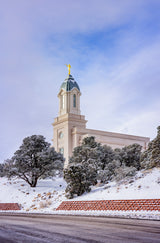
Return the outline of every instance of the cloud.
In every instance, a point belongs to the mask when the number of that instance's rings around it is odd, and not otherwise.
[[[38,0],[32,1],[16,0],[12,1],[8,0],[1,2],[0,15],[0,29],[1,33],[0,42],[0,106],[1,112],[0,131],[0,162],[11,156],[20,145],[24,137],[33,134],[43,134],[51,142],[53,131],[51,124],[58,113],[58,101],[57,94],[61,83],[65,78],[67,73],[64,64],[69,62],[73,67],[72,72],[82,91],[81,106],[82,114],[85,114],[90,128],[118,131],[126,130],[130,133],[140,133],[131,121],[138,115],[141,119],[135,121],[136,126],[141,127],[142,134],[148,136],[148,127],[142,126],[145,117],[150,116],[150,122],[146,123],[149,127],[157,123],[156,109],[159,102],[159,71],[158,62],[160,54],[159,35],[156,28],[159,22],[154,21],[159,15],[156,10],[160,4],[156,1],[142,1],[123,0],[119,1],[95,0],[68,1],[62,0],[57,1],[53,0]],[[153,15],[150,11],[151,7],[155,10]],[[151,128],[149,135],[153,132]]]
[[[135,20],[136,22],[143,20],[148,17],[150,8],[149,10],[150,5],[158,5],[158,1],[150,0],[146,2],[145,0],[138,1],[126,0],[121,0],[117,2],[116,0],[83,0],[79,1],[67,0],[69,1],[61,0],[58,1],[54,0],[45,0],[47,1],[39,0],[30,1],[20,0],[11,1],[7,0],[1,4],[1,28],[5,34],[6,33],[10,34],[14,40],[19,41],[19,33],[21,33],[21,39],[25,40],[29,33],[34,36],[38,34],[37,38],[41,37],[44,38],[44,33],[48,35],[49,33],[56,34],[54,33],[75,32],[84,32],[102,30],[103,28],[115,26],[116,27],[126,22]],[[5,26],[2,24],[5,23]]]
[[[117,65],[113,66],[109,73],[105,72],[105,66],[101,63],[100,67],[98,66],[99,60],[91,66],[87,74],[83,76],[83,80],[93,80],[87,86],[84,82],[82,89],[84,90],[82,99],[82,109],[84,114],[87,114],[88,126],[97,129],[128,133],[138,135],[149,136],[153,139],[157,127],[159,122],[159,115],[158,111],[160,106],[160,100],[159,96],[160,84],[159,79],[160,75],[159,64],[158,60],[160,56],[160,46],[159,40],[151,45],[143,47],[144,48],[128,58],[123,62],[121,62]],[[99,57],[98,60],[103,58]],[[99,71],[103,70],[103,72]]]

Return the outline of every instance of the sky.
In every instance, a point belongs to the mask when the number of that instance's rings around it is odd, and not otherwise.
[[[87,128],[149,137],[153,139],[156,135],[156,129],[160,122],[160,0],[140,0],[136,1],[130,0],[57,0],[1,0],[0,15],[0,163],[12,156],[22,143],[23,138],[36,134],[42,134],[48,142],[52,143],[53,131],[52,122],[58,114],[58,101],[57,94],[62,83],[67,76],[68,72],[65,64],[71,64],[71,74],[80,86],[81,92],[81,113],[88,119]]]

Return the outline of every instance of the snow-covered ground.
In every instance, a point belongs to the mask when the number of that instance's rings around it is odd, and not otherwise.
[[[139,212],[130,211],[126,212],[114,211],[90,211],[86,212],[80,211],[77,212],[73,211],[68,212],[62,211],[54,211],[62,201],[67,200],[65,196],[65,189],[66,185],[65,181],[61,178],[47,179],[43,180],[39,180],[36,188],[32,188],[25,182],[19,179],[15,179],[9,180],[6,178],[0,178],[0,203],[20,203],[22,208],[20,212],[30,212],[60,214],[71,214],[92,215],[99,216],[97,215],[115,216],[113,215],[119,216],[143,218],[151,218],[160,219],[160,212],[139,211]],[[160,168],[155,169],[141,172],[138,172],[134,178],[126,179],[117,183],[111,182],[103,186],[100,184],[93,187],[91,193],[86,193],[79,197],[75,197],[75,198],[71,200],[98,200],[129,199],[160,199]]]
[[[39,180],[36,187],[35,188],[31,188],[26,182],[20,179],[15,179],[9,180],[6,178],[0,178],[0,203],[17,203],[21,205],[21,212],[24,211],[28,211],[26,212],[40,210],[43,212],[44,210],[51,211],[55,210],[60,203],[64,200],[66,200],[65,195],[65,189],[66,185],[65,181],[61,178],[47,179],[43,180]]]
[[[117,182],[111,182],[103,186],[99,185],[98,187],[96,186],[92,187],[92,191],[90,193],[84,194],[80,197],[77,197],[73,200],[108,200],[129,199],[159,199],[160,197],[160,168],[155,169],[141,172],[138,172],[134,178],[132,178],[128,179],[128,178],[116,183]]]

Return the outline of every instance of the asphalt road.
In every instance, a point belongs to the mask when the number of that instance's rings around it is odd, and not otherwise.
[[[109,243],[116,242],[121,242],[125,243],[134,242],[149,243],[160,242],[160,221],[141,220],[113,218],[101,217],[67,216],[57,215],[36,215],[24,216],[12,215],[13,216],[6,215],[0,215],[0,243],[13,243],[17,242],[30,243],[42,243],[40,242],[48,243],[52,242],[59,243],[76,243],[85,242],[96,243],[105,242]]]

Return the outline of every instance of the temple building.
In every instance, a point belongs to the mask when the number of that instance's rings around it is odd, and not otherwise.
[[[87,119],[85,121],[85,116],[81,115],[80,106],[80,98],[81,94],[79,86],[70,73],[70,65],[67,65],[69,70],[68,77],[64,81],[61,86],[58,94],[59,102],[59,112],[58,116],[54,119],[53,128],[54,128],[53,145],[56,151],[60,152],[64,155],[65,161],[65,168],[68,164],[69,157],[72,155],[73,148],[80,145],[84,137],[90,136],[94,136],[97,142],[99,142],[104,145],[105,144],[110,146],[114,149],[115,148],[121,148],[130,144],[137,143],[141,145],[146,150],[148,143],[150,139],[148,137],[144,137],[125,134],[96,130],[86,128]]]

